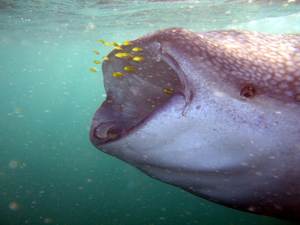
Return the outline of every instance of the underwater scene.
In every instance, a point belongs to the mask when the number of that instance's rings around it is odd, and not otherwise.
[[[125,64],[124,72],[117,71],[112,74],[115,79],[121,79],[126,72],[133,73],[142,62],[148,59],[139,53],[144,51],[144,47],[135,43],[134,40],[150,33],[169,28],[184,28],[194,32],[203,32],[219,30],[247,30],[279,35],[300,33],[300,1],[295,0],[122,0],[0,0],[0,106],[0,225],[35,225],[42,224],[65,225],[288,225],[298,223],[280,218],[270,217],[241,211],[212,202],[166,183],[173,183],[166,178],[158,178],[149,172],[147,176],[138,169],[132,158],[123,161],[101,151],[102,142],[98,150],[96,141],[91,141],[90,132],[94,114],[107,97],[102,68],[109,72],[111,64],[104,64],[113,56],[108,54],[113,50],[127,50],[116,53],[115,57],[122,59],[130,56],[135,66]],[[244,97],[251,97],[255,92],[251,86],[246,86]],[[235,190],[243,189],[247,185],[239,187],[233,182],[230,187]],[[173,93],[173,88],[164,88],[167,97]],[[186,139],[184,146],[192,145],[192,139]],[[195,157],[200,164],[207,159]],[[157,69],[164,66],[160,64],[154,64]],[[175,87],[181,81],[174,79]],[[117,138],[112,132],[110,139]],[[130,55],[127,46],[132,46]],[[159,146],[155,146],[159,156]],[[111,86],[109,80],[105,85]]]

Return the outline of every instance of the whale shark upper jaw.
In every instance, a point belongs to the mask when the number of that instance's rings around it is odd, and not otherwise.
[[[175,60],[169,55],[163,56],[160,50],[160,43],[148,40],[144,42],[142,40],[132,41],[133,46],[123,47],[123,51],[113,50],[108,56],[109,60],[104,62],[102,67],[104,79],[104,85],[107,97],[95,114],[93,120],[90,132],[90,140],[98,148],[105,144],[119,139],[129,134],[134,129],[146,120],[157,110],[167,102],[173,96],[178,94],[183,95],[183,85],[180,77],[183,73],[178,66]],[[143,49],[138,53],[131,52],[131,49],[136,46]],[[141,59],[138,63],[132,59],[137,56]],[[125,71],[124,68],[131,68],[131,71]],[[119,76],[115,76],[117,72]]]

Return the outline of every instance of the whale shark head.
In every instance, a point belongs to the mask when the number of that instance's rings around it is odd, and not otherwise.
[[[173,28],[154,33],[132,41],[130,45],[122,46],[122,50],[113,50],[108,56],[109,60],[103,63],[104,84],[107,97],[94,116],[90,132],[90,140],[97,148],[134,166],[149,175],[164,182],[180,187],[198,196],[235,208],[260,214],[289,218],[297,218],[300,210],[300,124],[299,120],[300,110],[299,106],[300,94],[300,39],[297,35],[284,36],[266,35],[257,33],[233,31],[218,31],[203,33],[196,33],[178,28]]]

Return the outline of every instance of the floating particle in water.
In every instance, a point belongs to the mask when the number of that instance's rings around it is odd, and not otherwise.
[[[94,23],[90,22],[86,25],[86,31],[94,30],[96,27]]]
[[[53,219],[49,218],[44,218],[43,221],[43,223],[48,224],[52,223],[53,221]]]
[[[92,181],[92,179],[91,178],[87,178],[86,182],[87,181],[89,183],[93,182]]]
[[[80,187],[79,185],[78,190],[83,190],[84,189],[81,185]]]
[[[18,166],[19,166],[20,169],[23,169],[28,165],[24,162],[19,162]]]
[[[96,55],[100,55],[100,52],[97,50],[93,50],[93,51]]]
[[[21,107],[16,107],[15,109],[15,113],[18,114],[22,113],[22,111],[23,111]]]
[[[8,168],[15,169],[17,168],[19,164],[18,161],[14,160],[11,160],[8,165],[10,167]]]
[[[20,207],[20,206],[17,202],[13,201],[11,203],[10,201],[8,208],[9,206],[9,209],[13,211],[17,211]]]

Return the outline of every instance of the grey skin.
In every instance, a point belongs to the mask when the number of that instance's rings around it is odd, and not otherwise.
[[[234,208],[258,214],[300,221],[300,35],[275,35],[233,30],[198,33],[179,28],[171,28],[153,33],[132,41],[132,45],[123,47],[123,52],[130,52],[131,56],[118,58],[114,55],[121,50],[114,50],[108,55],[109,59],[103,63],[104,82],[107,98],[94,115],[90,132],[90,140],[97,148],[134,166],[152,177],[181,188],[198,196]],[[129,65],[134,66],[136,71],[124,72],[123,67]],[[133,61],[133,56],[144,56],[144,61],[138,62]],[[125,75],[121,77],[115,77],[111,74],[122,71]],[[139,47],[144,50],[138,52],[131,52],[132,47]]]

